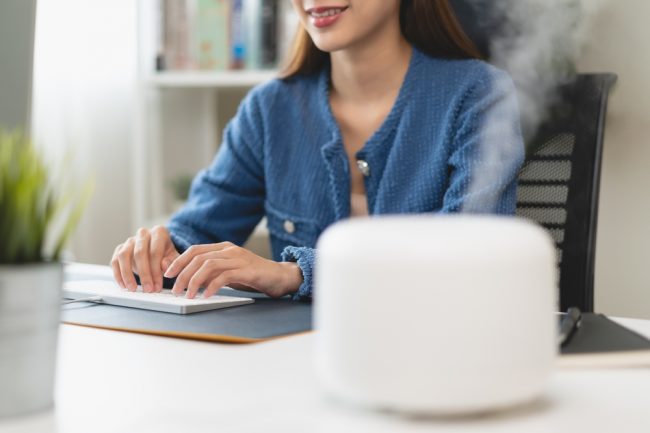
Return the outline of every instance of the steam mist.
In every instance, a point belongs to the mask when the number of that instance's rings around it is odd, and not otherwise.
[[[535,129],[544,119],[547,108],[555,98],[554,89],[559,85],[568,81],[575,72],[575,65],[581,51],[591,17],[605,0],[491,0],[493,18],[500,19],[505,24],[502,31],[491,42],[491,62],[508,72],[516,83],[519,93],[522,122],[526,134],[534,133]],[[470,0],[478,5],[483,0]]]
[[[479,31],[489,38],[490,63],[508,72],[516,85],[524,139],[531,138],[545,119],[550,106],[556,99],[558,86],[569,82],[575,73],[575,66],[582,49],[594,15],[607,0],[465,0],[471,5],[478,19]],[[494,209],[497,203],[485,203],[485,200],[497,199],[484,193],[486,186],[496,184],[511,172],[513,163],[522,150],[513,147],[518,143],[517,131],[512,128],[511,119],[503,116],[503,110],[496,109],[491,112],[481,130],[480,166],[472,180],[469,193],[470,200],[463,210],[469,212],[479,209]],[[492,86],[502,86],[497,80]]]

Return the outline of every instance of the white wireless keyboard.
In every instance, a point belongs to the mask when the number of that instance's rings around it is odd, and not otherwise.
[[[171,290],[165,289],[159,293],[144,293],[139,285],[137,292],[130,292],[123,289],[114,282],[103,280],[86,280],[65,283],[63,289],[63,298],[74,300],[98,296],[102,299],[94,301],[100,303],[180,314],[184,314],[236,306],[253,303],[254,299],[248,298],[216,295],[206,299],[198,293],[196,299],[189,299],[183,296],[176,296],[171,294]]]

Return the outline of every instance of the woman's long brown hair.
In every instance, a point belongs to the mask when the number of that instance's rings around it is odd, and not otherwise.
[[[462,28],[448,0],[401,0],[400,11],[400,25],[402,33],[407,41],[424,53],[434,57],[457,59],[479,59],[484,58]],[[289,78],[299,75],[306,75],[318,72],[324,67],[329,58],[329,54],[318,49],[303,26],[299,26],[292,48],[281,74],[281,78]]]

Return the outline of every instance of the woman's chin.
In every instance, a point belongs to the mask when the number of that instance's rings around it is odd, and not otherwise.
[[[312,39],[317,48],[322,51],[330,53],[337,51],[343,50],[350,46],[350,43],[348,42],[341,41],[340,38],[324,37],[313,37]]]

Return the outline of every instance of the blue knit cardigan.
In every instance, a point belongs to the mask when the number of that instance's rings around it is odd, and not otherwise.
[[[194,179],[187,204],[167,224],[174,244],[181,253],[191,245],[228,241],[242,245],[263,216],[267,217],[274,260],[297,262],[305,279],[294,299],[311,298],[313,285],[312,272],[316,257],[315,245],[319,236],[330,224],[350,216],[350,171],[358,168],[349,166],[340,131],[329,106],[330,70],[329,66],[318,74],[288,79],[276,79],[253,89],[241,104],[237,113],[225,129],[221,146],[212,164]],[[524,151],[521,135],[517,102],[513,84],[506,73],[478,60],[449,60],[430,57],[414,48],[407,73],[394,106],[383,123],[355,157],[367,163],[364,180],[370,214],[441,213],[468,212],[512,214],[515,208],[516,175],[523,161]]]

